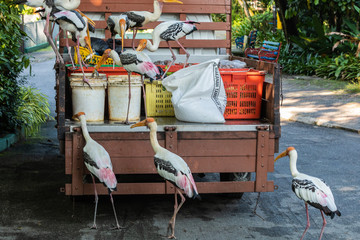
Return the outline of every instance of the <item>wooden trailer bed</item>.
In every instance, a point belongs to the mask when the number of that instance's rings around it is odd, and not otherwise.
[[[225,124],[205,124],[181,122],[172,117],[159,117],[155,118],[158,123],[158,138],[161,145],[184,158],[193,172],[200,193],[222,193],[265,192],[274,190],[274,182],[267,179],[267,174],[274,170],[274,153],[278,151],[280,132],[279,97],[280,85],[280,65],[233,57],[245,61],[250,67],[260,70],[264,70],[273,74],[272,78],[266,80],[263,86],[261,117],[257,120],[227,120]],[[160,178],[157,173],[153,161],[154,153],[149,142],[149,130],[145,128],[130,129],[130,126],[106,121],[102,123],[89,123],[88,126],[91,137],[105,147],[110,155],[118,181],[118,190],[113,194],[167,194],[175,192],[172,185]],[[68,77],[67,66],[58,64],[56,68],[57,112],[57,128],[60,145],[60,150],[65,156],[65,174],[69,176],[69,180],[65,185],[65,194],[74,196],[81,195],[93,195],[93,190],[91,178],[83,176],[89,174],[83,162],[82,150],[84,143],[79,123],[72,121],[71,94]],[[201,29],[219,29],[227,31],[227,40],[205,40],[181,40],[185,47],[193,48],[207,46],[226,48],[230,55],[231,4],[230,0],[201,0],[189,1],[185,0],[184,4],[175,8],[170,4],[164,6],[164,12],[173,12],[180,13],[180,19],[186,19],[186,14],[193,13],[225,13],[227,21],[223,23],[212,23],[200,24]],[[83,0],[79,8],[84,12],[94,11],[104,13],[107,18],[112,12],[132,10],[145,10],[152,11],[152,0],[135,0],[130,4],[122,3],[118,1],[104,0],[101,7],[95,7],[90,0]],[[252,173],[252,178],[235,179],[232,173]],[[99,183],[97,189],[99,194],[107,194],[106,188]],[[96,27],[103,27],[105,21],[98,21]],[[132,40],[126,40],[124,45],[129,48]],[[60,42],[62,49],[65,44],[63,38]],[[154,23],[147,26],[152,28],[159,23]],[[198,177],[205,174],[204,178]]]

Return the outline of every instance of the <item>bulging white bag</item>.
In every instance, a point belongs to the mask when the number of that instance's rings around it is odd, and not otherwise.
[[[170,92],[172,93],[172,103],[174,107],[175,115],[178,120],[190,122],[213,123],[224,123],[225,120],[223,115],[226,107],[227,101],[226,94],[221,76],[218,67],[219,59],[216,59],[182,69],[167,77],[162,82],[163,86]]]

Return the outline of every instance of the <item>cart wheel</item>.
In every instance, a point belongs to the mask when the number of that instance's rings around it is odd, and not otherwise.
[[[220,173],[220,181],[250,181],[251,177],[251,173],[249,172],[238,172],[236,173]],[[226,195],[228,197],[241,199],[242,195],[243,197],[243,192],[239,192],[241,193],[227,193],[223,194]]]

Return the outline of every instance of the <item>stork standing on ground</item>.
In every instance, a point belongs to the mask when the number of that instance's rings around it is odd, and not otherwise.
[[[83,80],[90,86],[88,80],[85,76],[85,73],[83,69],[82,58],[80,54],[79,46],[86,47],[90,50],[90,54],[93,54],[92,51],[90,40],[89,30],[93,32],[95,31],[94,23],[87,17],[78,10],[72,10],[70,11],[61,11],[54,13],[55,20],[59,25],[60,29],[66,32],[70,32],[72,36],[72,40],[76,42],[76,49],[78,61],[83,74]],[[73,67],[75,67],[72,59],[71,54],[70,46],[68,42],[68,38],[66,35],[66,43]],[[60,30],[59,33],[60,35]]]
[[[175,187],[175,199],[174,212],[172,217],[169,222],[168,227],[168,233],[170,229],[172,234],[167,237],[169,238],[175,238],[174,232],[176,216],[181,207],[185,201],[185,198],[181,192],[180,189],[184,191],[186,195],[190,198],[200,198],[190,169],[184,160],[179,156],[160,146],[160,145],[157,139],[157,124],[153,118],[148,118],[131,126],[133,128],[143,126],[147,126],[150,130],[150,141],[154,151],[155,152],[154,161],[156,168],[160,176],[172,183]],[[177,199],[177,194],[179,194],[181,198],[180,204],[178,204]]]
[[[146,95],[144,87],[144,77],[145,75],[151,79],[155,79],[160,78],[160,72],[158,68],[151,60],[148,55],[142,52],[131,50],[126,51],[119,55],[113,50],[107,49],[102,56],[99,61],[94,70],[94,74],[98,75],[98,69],[106,62],[107,58],[111,57],[116,65],[122,65],[128,73],[129,89],[128,106],[126,119],[124,123],[129,125],[128,117],[130,105],[131,95],[131,73],[133,72],[137,73],[141,75],[142,86],[146,117],[147,117],[146,100]]]
[[[178,40],[183,37],[192,33],[197,30],[195,24],[199,24],[198,22],[190,21],[168,21],[164,22],[155,27],[153,31],[152,36],[153,43],[149,40],[145,39],[141,40],[137,50],[140,51],[146,47],[149,51],[153,52],[157,50],[161,41],[166,41],[167,44],[170,50],[172,55],[172,59],[173,59],[167,67],[167,69],[162,78],[164,77],[171,66],[175,61],[176,57],[168,41],[174,41],[185,51],[186,55],[186,59],[184,64],[184,68],[186,66],[190,55]]]
[[[96,229],[96,219],[98,200],[98,196],[96,188],[95,180],[94,176],[96,176],[108,189],[116,222],[116,227],[114,228],[121,229],[117,219],[116,211],[114,206],[114,202],[112,196],[112,192],[117,190],[117,180],[115,175],[113,171],[112,163],[109,155],[107,151],[99,144],[90,137],[87,127],[85,114],[84,112],[80,112],[73,116],[74,119],[80,119],[81,125],[82,133],[85,139],[86,143],[83,149],[84,162],[91,175],[93,181],[95,196],[95,203],[94,220],[93,224],[92,229]]]
[[[309,216],[308,209],[308,204],[320,210],[322,217],[323,221],[323,225],[321,231],[319,239],[321,239],[324,231],[324,229],[327,223],[325,219],[324,215],[331,216],[331,220],[335,215],[341,216],[340,210],[337,210],[332,192],[329,186],[321,179],[314,177],[301,173],[297,169],[296,165],[297,159],[297,151],[292,147],[288,147],[287,149],[276,157],[274,161],[276,161],[280,158],[287,156],[289,156],[290,160],[290,167],[291,173],[293,177],[292,184],[292,189],[297,197],[305,201],[305,205],[307,217],[307,225],[301,239],[303,239],[306,233],[310,226]]]
[[[50,19],[53,18],[53,14],[59,11],[66,10],[73,10],[77,8],[80,4],[80,0],[17,0],[13,3],[18,4],[24,4],[31,7],[42,7],[45,9],[46,23],[43,30],[45,35],[46,35],[48,43],[49,43],[56,55],[56,62],[64,64],[63,58],[61,56],[57,48],[54,43],[51,35],[48,30],[49,29]]]

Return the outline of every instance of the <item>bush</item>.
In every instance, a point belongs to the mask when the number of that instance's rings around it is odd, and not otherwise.
[[[49,118],[53,118],[50,115],[49,103],[48,103],[46,95],[40,93],[37,89],[30,87],[21,87],[20,92],[21,104],[17,110],[17,119],[23,124],[25,131],[25,136],[33,136],[39,132],[41,123],[45,123]]]
[[[14,132],[15,129],[21,125],[21,123],[16,117],[16,112],[20,104],[19,93],[19,85],[21,81],[18,77],[21,72],[24,68],[28,67],[30,62],[28,57],[24,56],[20,50],[21,43],[21,39],[26,36],[26,33],[22,31],[20,27],[21,21],[18,8],[12,4],[12,0],[4,0],[0,2],[0,40],[1,38],[0,47],[0,122],[0,127],[1,131],[5,131]]]

